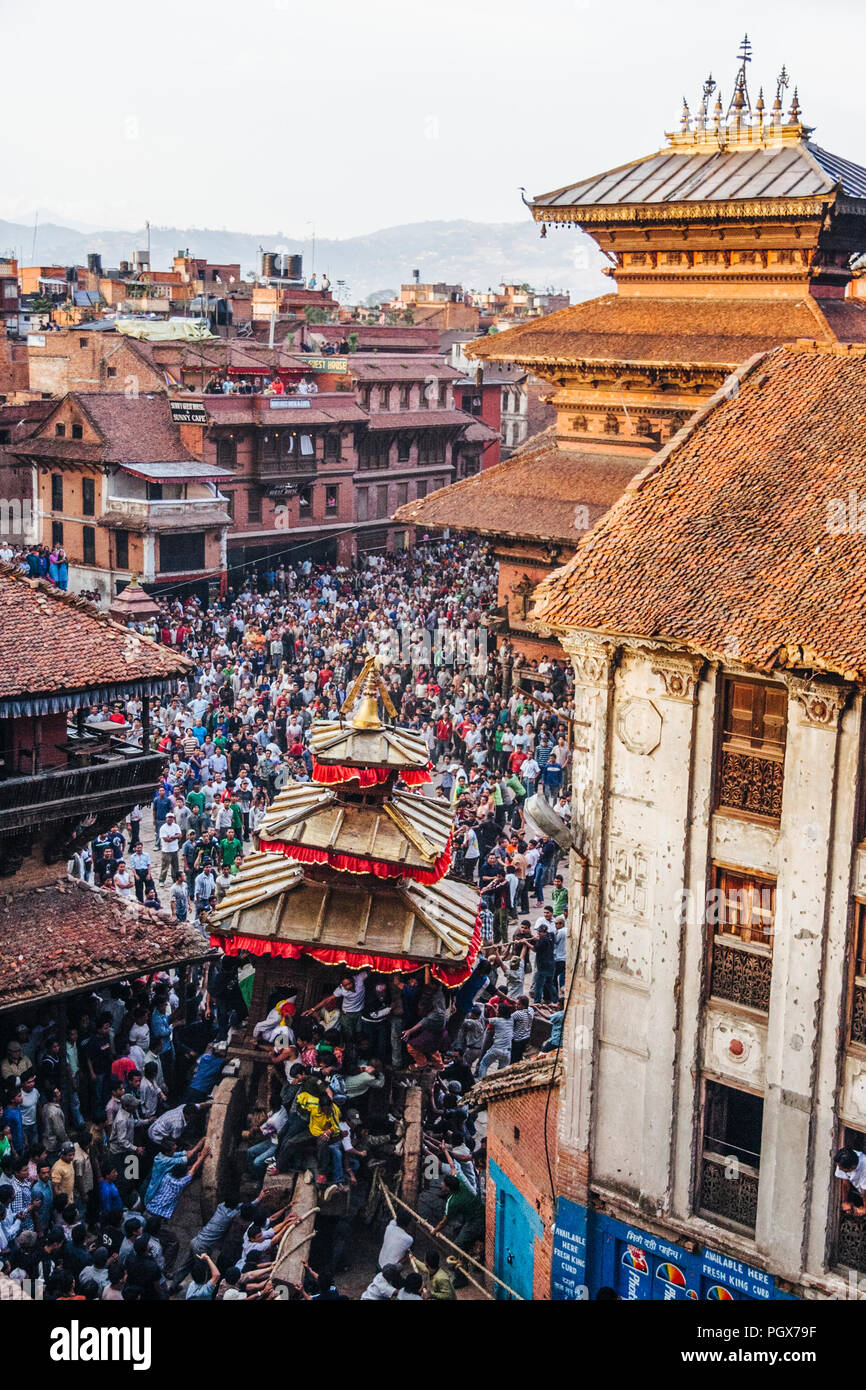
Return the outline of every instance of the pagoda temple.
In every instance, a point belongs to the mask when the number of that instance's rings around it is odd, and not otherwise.
[[[428,748],[419,734],[381,720],[380,701],[391,718],[397,717],[386,688],[370,657],[348,695],[339,719],[315,722],[310,736],[314,762],[311,783],[291,782],[274,800],[260,828],[258,850],[247,856],[244,867],[215,913],[211,943],[230,955],[246,952],[257,958],[250,1018],[262,1018],[274,989],[295,995],[299,1010],[321,996],[336,967],[388,974],[428,967],[432,976],[448,988],[458,986],[472,970],[481,941],[476,889],[445,877],[451,861],[453,810],[448,802],[425,795],[416,788],[431,780]]]
[[[394,519],[422,527],[455,527],[491,537],[498,562],[501,630],[525,659],[559,650],[550,633],[531,625],[531,592],[552,568],[570,558],[580,538],[743,362],[778,345],[802,339],[825,344],[866,341],[866,303],[852,296],[852,260],[866,249],[866,170],[816,145],[784,67],[776,80],[773,101],[749,93],[751,48],[745,39],[730,97],[709,76],[692,111],[687,102],[663,148],[628,164],[535,197],[528,205],[543,235],[580,228],[590,233],[606,255],[613,292],[466,345],[466,354],[480,362],[510,362],[549,383],[557,423],[496,467],[400,508]]]

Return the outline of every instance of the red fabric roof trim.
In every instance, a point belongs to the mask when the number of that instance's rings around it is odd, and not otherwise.
[[[431,782],[432,778],[431,763],[424,769],[412,770],[408,769],[403,771],[399,774],[401,778],[406,785],[413,786]]]
[[[419,882],[432,884],[438,882],[447,872],[451,864],[452,835],[449,835],[448,843],[442,855],[437,859],[433,870],[429,871],[388,864],[365,857],[342,854],[335,851],[295,845],[280,841],[260,840],[260,849],[281,854],[288,858],[302,862],[326,864],[334,869],[359,875],[372,874],[380,878],[412,879]]]
[[[232,957],[243,951],[258,956],[270,956],[295,960],[306,954],[325,965],[334,966],[343,965],[352,969],[367,969],[383,974],[411,972],[424,968],[424,963],[401,957],[380,956],[362,952],[348,952],[341,949],[314,948],[265,940],[256,937],[239,935],[225,937],[211,933],[210,944]],[[474,968],[481,940],[480,918],[479,914],[466,960],[451,965],[431,964],[431,973],[438,982],[449,988],[456,988],[468,978]]]
[[[340,784],[357,779],[361,787],[377,786],[387,782],[392,774],[391,770],[384,768],[358,768],[342,765],[322,765],[314,757],[312,779],[318,783],[328,785]]]
[[[377,786],[386,783],[394,770],[385,768],[358,768],[346,765],[324,765],[313,758],[312,781],[326,785],[342,784],[357,779],[361,787]],[[432,778],[431,764],[427,764],[427,768],[414,770],[410,769],[399,772],[400,776],[406,785],[413,786],[431,782]]]

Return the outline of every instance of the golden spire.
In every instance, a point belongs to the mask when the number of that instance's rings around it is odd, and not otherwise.
[[[681,119],[681,128],[683,133],[686,134],[691,130],[691,120],[689,107],[685,95],[683,98],[683,107]]]
[[[368,671],[362,687],[360,703],[351,720],[353,727],[357,729],[367,729],[382,728],[382,723],[379,714],[379,680],[375,669],[375,665],[372,661],[368,666]]]
[[[358,708],[351,720],[352,726],[358,729],[373,729],[383,727],[379,714],[378,703],[381,698],[389,715],[396,720],[397,714],[386,685],[377,668],[377,657],[372,653],[367,658],[361,671],[353,683],[347,694],[340,711],[341,716],[346,715],[352,708],[360,693],[361,698]]]
[[[797,87],[795,86],[792,103],[789,113],[788,125],[801,125],[801,109],[799,104]]]

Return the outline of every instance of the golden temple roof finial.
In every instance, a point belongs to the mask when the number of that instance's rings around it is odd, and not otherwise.
[[[379,712],[379,699],[381,698],[387,712],[396,720],[396,711],[384,681],[378,670],[377,657],[373,653],[367,657],[362,669],[349,690],[340,711],[341,716],[349,712],[360,694],[360,704],[351,719],[352,726],[357,729],[374,729],[383,727]]]
[[[798,125],[802,124],[802,114],[798,97],[798,90],[795,85],[793,96],[792,103],[789,113],[788,125]]]
[[[744,112],[751,116],[751,104],[748,92],[746,76],[746,66],[751,60],[751,43],[747,34],[745,34],[737,56],[740,64],[727,114],[729,118],[733,112],[738,120],[742,119]]]
[[[772,122],[774,129],[778,129],[782,125],[783,111],[783,106],[782,95],[789,84],[789,78],[784,63],[777,79],[775,100],[774,101],[772,111]]]
[[[765,106],[762,85],[759,89],[758,98],[756,106],[756,110],[757,124],[759,136],[763,137],[764,123],[764,116]]]
[[[688,133],[691,129],[691,118],[690,111],[686,97],[684,95],[683,100],[683,107],[681,119],[681,128],[684,133]]]
[[[709,100],[715,89],[715,83],[711,73],[703,84],[701,100],[696,121],[696,130],[701,133],[705,131],[707,127],[708,107]]]

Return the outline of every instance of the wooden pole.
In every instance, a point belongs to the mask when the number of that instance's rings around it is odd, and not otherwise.
[[[441,1242],[452,1250],[459,1258],[461,1262],[465,1261],[471,1264],[485,1276],[503,1288],[516,1300],[525,1301],[519,1293],[440,1232],[435,1232],[433,1227],[404,1201],[388,1189],[382,1179],[376,1174],[384,1195],[410,1213],[421,1227],[430,1235],[433,1240]],[[493,1297],[475,1281],[464,1268],[463,1274],[488,1297]]]

